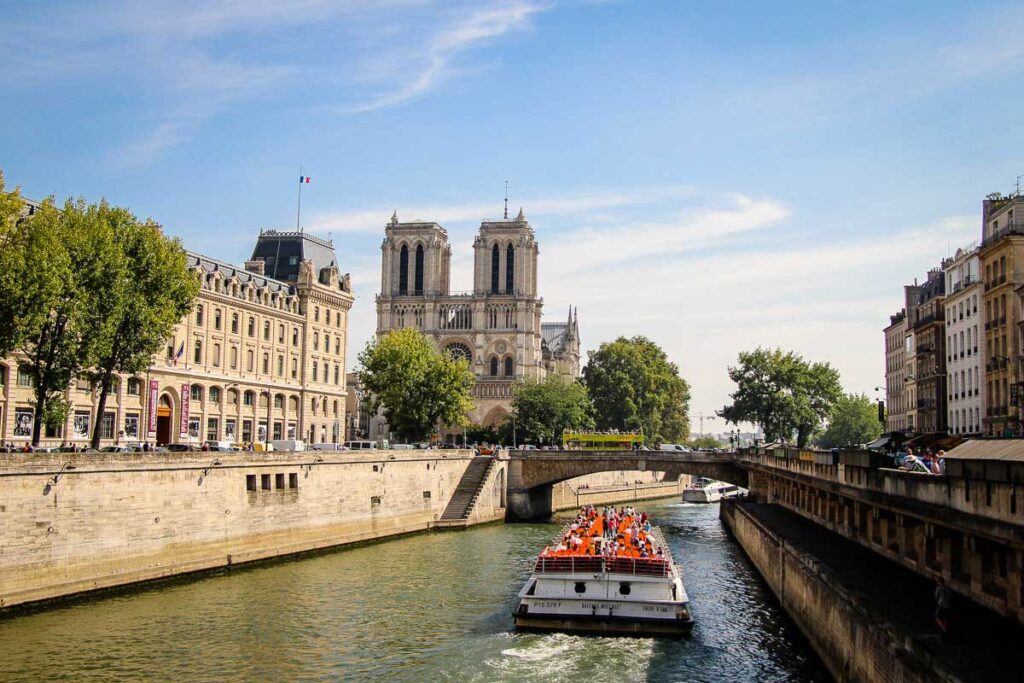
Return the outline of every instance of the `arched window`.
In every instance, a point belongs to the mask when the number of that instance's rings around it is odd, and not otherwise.
[[[400,252],[399,275],[399,294],[402,295],[407,294],[408,288],[408,265],[409,257],[407,245],[403,245]]]
[[[504,373],[506,377],[512,377],[514,372],[514,363],[512,357],[506,357],[504,363]]]
[[[274,408],[277,409],[283,408],[284,404],[284,394],[276,394],[274,398]]]
[[[198,402],[202,402],[203,393],[203,389],[201,385],[197,384],[191,385],[190,396],[191,401]]]
[[[221,399],[221,390],[217,387],[211,387],[209,390],[209,398],[211,402],[215,404],[219,404]]]
[[[415,267],[414,286],[415,294],[419,295],[423,295],[424,269],[424,250],[422,245],[418,245],[416,250],[415,261]]]
[[[446,351],[453,360],[459,360],[463,359],[467,361],[467,363],[471,363],[472,355],[471,350],[463,343],[456,342],[446,346]]]
[[[499,362],[497,357],[492,357],[490,361],[490,376],[494,377],[498,376]]]
[[[499,281],[500,259],[500,251],[498,245],[494,244],[492,251],[491,278],[491,293],[495,294],[499,293]]]
[[[513,245],[509,244],[506,251],[506,278],[505,286],[507,294],[512,294],[514,287],[515,253]]]
[[[244,393],[243,398],[243,404],[246,406],[250,406],[254,405],[255,401],[255,393],[250,390]]]

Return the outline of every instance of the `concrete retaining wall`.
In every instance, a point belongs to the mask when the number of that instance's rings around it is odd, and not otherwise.
[[[402,455],[384,451],[360,453],[255,453],[149,454],[144,457],[85,455],[13,455],[0,459],[0,608],[185,573],[428,529],[439,518],[473,454],[455,451]],[[478,503],[475,521],[491,521],[504,513],[491,508],[495,499],[493,480],[485,498]],[[65,461],[75,466],[59,474]],[[216,455],[222,464],[211,465]]]
[[[613,471],[587,475],[559,483],[553,486],[552,497],[552,506],[554,510],[576,509],[582,505],[595,505],[615,504],[675,496],[681,496],[683,490],[691,479],[688,475],[684,475],[674,482],[664,482],[660,480],[662,473],[647,471]]]
[[[836,680],[873,682],[878,681],[921,682],[952,681],[958,679],[934,667],[925,654],[917,652],[911,642],[888,623],[871,614],[855,596],[846,592],[828,570],[811,556],[792,547],[739,505],[721,504],[721,518],[756,567],[784,608],[810,642]]]

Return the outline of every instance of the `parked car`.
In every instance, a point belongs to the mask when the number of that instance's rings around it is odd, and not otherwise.
[[[377,442],[368,440],[359,440],[355,441],[348,441],[343,444],[348,450],[372,450],[377,448]]]
[[[413,450],[415,447],[411,444],[392,444],[390,447],[391,450]]]
[[[319,443],[311,445],[311,449],[317,451],[350,451],[351,449],[343,443],[335,443],[329,442],[327,443]]]
[[[175,443],[171,444],[168,444],[162,447],[168,452],[190,452],[198,450],[195,445],[187,443]],[[160,451],[159,447],[156,451]]]
[[[141,450],[133,446],[111,445],[99,449],[99,452],[104,453],[135,453]]]

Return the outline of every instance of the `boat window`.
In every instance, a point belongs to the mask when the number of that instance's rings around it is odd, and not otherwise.
[[[574,589],[577,594],[583,594],[586,590],[586,582],[576,582]]]
[[[630,595],[631,591],[631,586],[629,582],[623,582],[619,584],[619,593],[624,596]]]

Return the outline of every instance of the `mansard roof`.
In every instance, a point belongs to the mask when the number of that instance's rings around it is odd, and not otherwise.
[[[252,283],[259,287],[266,287],[275,292],[282,292],[286,294],[295,293],[291,284],[249,271],[242,267],[228,263],[190,251],[186,251],[189,268],[201,267],[205,272],[221,272],[225,278],[237,277],[241,283]]]
[[[567,339],[567,334],[569,327],[566,322],[542,322],[541,326],[542,344],[554,353],[562,351],[566,349]]]

